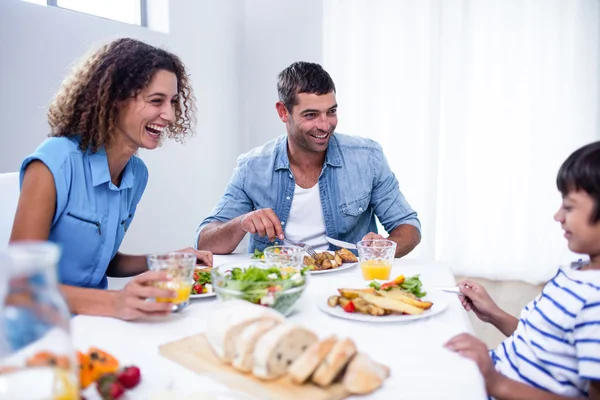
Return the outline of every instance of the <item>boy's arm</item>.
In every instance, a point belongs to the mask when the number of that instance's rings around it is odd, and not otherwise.
[[[512,335],[516,329],[518,325],[519,321],[518,319],[499,308],[498,309],[498,314],[494,316],[490,322],[507,337]]]
[[[553,393],[530,386],[526,384],[512,380],[499,373],[498,374],[497,380],[493,386],[489,388],[488,395],[498,400],[570,400],[579,399],[584,400],[587,398],[581,397],[576,398],[553,394]],[[595,395],[591,389],[587,399],[595,400],[599,400],[597,389]],[[593,381],[593,385],[597,386],[599,381]],[[589,388],[592,389],[592,384]]]

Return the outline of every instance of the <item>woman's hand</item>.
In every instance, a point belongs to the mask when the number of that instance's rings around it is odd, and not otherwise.
[[[190,247],[183,249],[177,252],[191,253],[196,255],[198,262],[198,264],[200,264],[212,267],[213,265],[213,253],[209,251],[207,251],[197,250],[191,247]]]
[[[161,302],[147,301],[148,299],[163,298],[172,298],[176,297],[176,293],[170,290],[159,288],[152,286],[155,282],[164,281],[168,280],[167,272],[163,271],[148,271],[132,278],[126,286],[116,293],[115,310],[115,317],[125,320],[133,320],[148,316],[164,316],[171,313],[172,303],[168,302]]]

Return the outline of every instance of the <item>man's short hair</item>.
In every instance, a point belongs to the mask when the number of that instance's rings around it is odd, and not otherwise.
[[[281,72],[278,76],[278,82],[277,87],[279,99],[285,106],[289,112],[292,112],[292,108],[298,103],[297,94],[302,93],[311,93],[319,95],[335,92],[335,85],[329,74],[318,63],[302,62],[295,62]]]

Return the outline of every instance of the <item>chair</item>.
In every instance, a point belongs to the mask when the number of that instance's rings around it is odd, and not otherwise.
[[[8,245],[12,229],[20,192],[19,179],[19,172],[7,173],[0,174],[0,251],[5,249]]]

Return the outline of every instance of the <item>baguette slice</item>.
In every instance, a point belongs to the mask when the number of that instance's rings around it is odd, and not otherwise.
[[[373,361],[370,357],[363,353],[359,353],[351,361],[345,373],[343,380],[344,387],[352,394],[368,394],[379,388],[390,374],[390,369],[386,366]]]
[[[245,327],[241,332],[235,343],[235,355],[232,364],[233,367],[244,372],[251,372],[253,367],[253,354],[255,346],[259,339],[268,331],[280,322],[270,319],[261,319]]]
[[[337,337],[333,335],[323,340],[315,343],[308,348],[291,366],[287,372],[295,383],[302,384],[306,382],[310,377],[325,357],[331,350],[337,341]]]
[[[317,368],[312,377],[312,382],[322,387],[329,386],[353,357],[357,351],[355,344],[351,339],[347,338],[335,343],[333,347]]]

